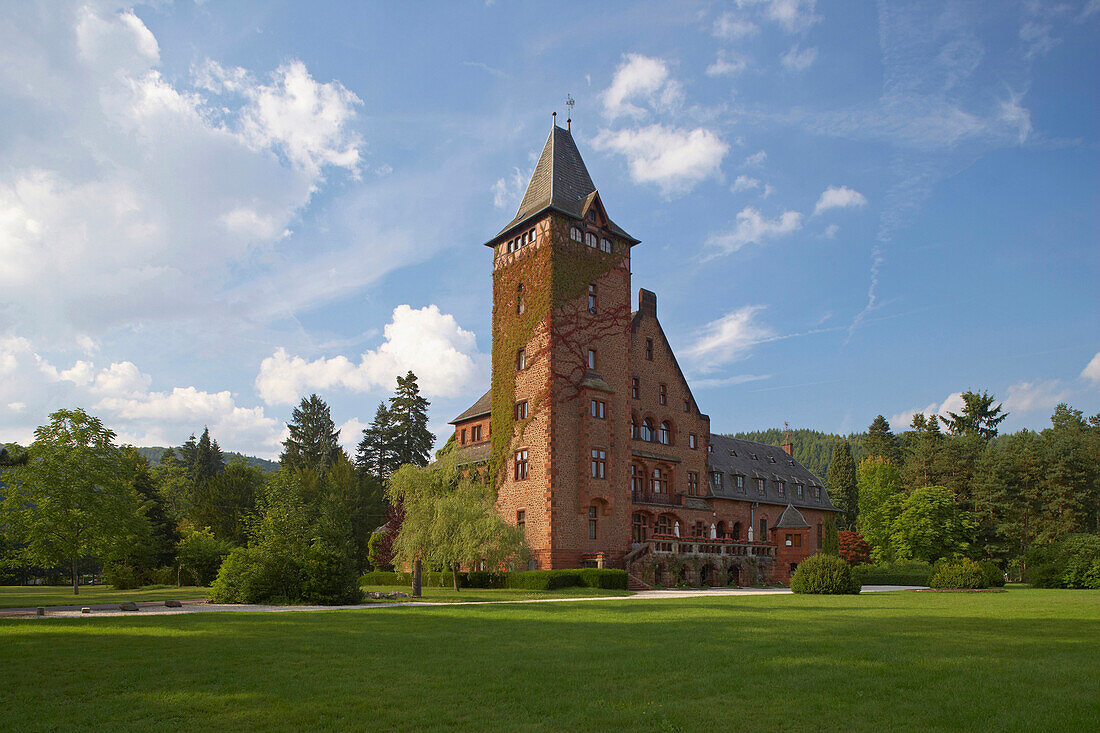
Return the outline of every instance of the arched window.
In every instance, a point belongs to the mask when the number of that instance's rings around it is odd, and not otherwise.
[[[521,282],[517,287],[517,293],[516,308],[517,314],[523,314],[525,311],[525,291],[524,286]]]
[[[577,227],[571,227],[570,232],[570,236],[573,241],[582,242],[583,238],[581,229]]]
[[[671,442],[671,429],[669,424],[667,421],[661,423],[660,427],[657,434],[657,441],[664,445],[669,445]]]
[[[588,247],[596,248],[598,243],[598,238],[596,234],[592,232],[586,232],[585,235],[585,242]]]
[[[652,493],[657,494],[667,493],[667,481],[668,483],[667,473],[659,467],[653,469],[652,480]]]
[[[645,513],[637,512],[632,515],[632,542],[644,542],[647,538],[647,518]]]
[[[610,240],[606,238],[601,238],[600,243],[600,248],[602,252],[609,253],[612,251],[612,245]]]
[[[671,535],[673,531],[672,524],[672,519],[669,515],[665,514],[658,517],[655,529],[655,534],[666,535]]]
[[[642,422],[641,435],[641,439],[649,442],[653,442],[655,438],[655,433],[653,423],[648,417]]]
[[[716,528],[716,533],[718,538],[725,538],[726,534],[726,526],[724,521],[718,521]]]
[[[732,529],[732,539],[736,541],[742,540],[741,539],[742,526],[740,522],[734,522]]]

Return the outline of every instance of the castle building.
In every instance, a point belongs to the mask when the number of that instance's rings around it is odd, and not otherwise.
[[[497,489],[497,508],[504,520],[522,526],[533,556],[532,568],[625,567],[638,582],[653,584],[786,581],[794,565],[818,549],[836,510],[820,480],[791,457],[791,445],[780,448],[711,434],[709,417],[701,411],[659,321],[656,295],[642,288],[632,311],[630,261],[639,242],[611,219],[581,157],[570,131],[554,124],[514,219],[486,243],[493,251],[492,381],[490,390],[453,421],[460,463],[485,474]]]

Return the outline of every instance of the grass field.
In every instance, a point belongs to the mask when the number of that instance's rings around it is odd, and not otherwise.
[[[451,729],[456,730],[891,730],[1089,730],[1100,720],[1100,592],[1015,589],[1005,593],[950,594],[894,592],[835,597],[777,595],[488,606],[455,606],[266,614],[232,613],[90,619],[0,620],[0,730],[185,727],[231,730]]]
[[[0,586],[0,608],[11,608],[41,606],[64,606],[101,604],[128,601],[161,601],[169,599],[182,599],[205,598],[209,593],[209,589],[204,587],[185,586],[179,589],[174,586],[153,586],[132,590],[117,590],[110,586],[81,586],[79,595],[73,595],[71,586]]]
[[[457,601],[466,602],[522,600],[552,598],[575,598],[610,597],[631,595],[632,591],[578,587],[568,587],[550,591],[515,589],[485,589],[469,588],[456,592],[451,588],[423,587],[420,601],[431,602],[452,602]],[[382,586],[363,586],[365,591],[378,591],[386,593],[397,591],[411,593],[409,587]],[[404,602],[410,599],[399,599]]]

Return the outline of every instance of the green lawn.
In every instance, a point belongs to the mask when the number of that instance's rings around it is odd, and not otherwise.
[[[226,730],[450,729],[455,730],[869,730],[1088,730],[1100,719],[1100,592],[1014,589],[1004,593],[951,594],[896,592],[837,597],[775,595],[487,606],[452,606],[264,614],[234,613],[144,617],[0,620],[0,730],[187,727]]]
[[[555,598],[577,598],[610,597],[631,595],[633,591],[590,588],[586,587],[569,587],[551,591],[512,589],[483,589],[469,588],[456,592],[451,588],[423,587],[421,599],[400,599],[391,602],[402,602],[413,600],[432,602],[445,602],[504,601]],[[410,588],[399,586],[371,586],[363,585],[364,591],[378,591],[386,593],[395,591],[411,593]]]
[[[7,608],[46,606],[90,605],[130,601],[161,601],[169,599],[183,599],[206,598],[210,589],[205,587],[186,586],[179,588],[172,586],[153,586],[132,590],[117,590],[110,586],[98,585],[96,586],[81,586],[79,595],[74,595],[71,586],[0,586],[0,609]]]

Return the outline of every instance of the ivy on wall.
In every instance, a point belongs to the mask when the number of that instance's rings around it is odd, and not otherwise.
[[[491,426],[492,442],[488,471],[496,487],[503,480],[514,440],[521,440],[526,426],[547,408],[554,386],[577,389],[586,361],[584,346],[603,329],[621,329],[623,317],[629,315],[629,305],[602,309],[600,319],[588,317],[586,305],[588,286],[616,267],[624,265],[627,243],[617,243],[610,254],[574,241],[569,236],[570,221],[553,214],[538,225],[537,242],[514,252],[495,256],[512,260],[494,269]],[[562,346],[570,357],[533,398],[528,399],[527,419],[517,421],[515,415],[516,355],[524,347],[527,368],[532,368]],[[524,311],[519,313],[517,307],[517,286],[523,283]],[[535,339],[540,333],[545,335],[536,349]]]

